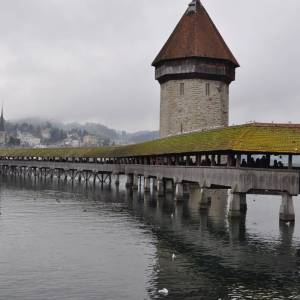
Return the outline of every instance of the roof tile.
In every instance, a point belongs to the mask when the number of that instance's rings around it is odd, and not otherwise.
[[[87,148],[65,148],[43,149],[0,149],[0,156],[29,156],[52,157],[121,157],[144,156],[173,154],[224,152],[229,151],[247,153],[266,153],[289,154],[300,155],[300,124],[274,124],[254,123],[204,131],[194,132],[133,145],[109,147]]]
[[[158,65],[162,61],[194,57],[201,58],[205,58],[225,60],[229,61],[239,68],[239,64],[228,47],[205,9],[202,5],[199,0],[191,2],[196,4],[196,10],[189,8],[185,13],[168,40],[152,64],[154,66]]]

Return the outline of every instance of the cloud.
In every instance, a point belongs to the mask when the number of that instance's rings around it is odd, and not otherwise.
[[[64,121],[96,121],[115,128],[133,131],[143,129],[157,129],[159,117],[159,85],[154,79],[154,70],[151,63],[179,20],[189,1],[159,0],[122,0],[114,1],[92,0],[9,0],[0,0],[0,99],[5,101],[6,116],[10,119],[32,116],[39,116]],[[300,22],[297,15],[300,5],[299,0],[288,0],[284,2],[277,0],[255,0],[250,2],[231,0],[202,0],[203,3],[241,65],[237,72],[237,81],[231,85],[231,123],[242,123],[249,120],[288,121],[300,122],[297,112],[299,96],[299,60],[300,44],[297,39]]]

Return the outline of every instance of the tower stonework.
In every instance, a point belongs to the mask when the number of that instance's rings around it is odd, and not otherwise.
[[[152,64],[155,68],[155,76],[161,86],[160,121],[160,137],[162,137],[193,131],[228,126],[229,120],[229,85],[235,78],[235,70],[239,65],[199,0],[194,0],[190,5],[168,40]]]
[[[229,95],[228,92],[229,88],[228,84],[219,81],[199,79],[186,79],[182,80],[171,80],[161,84],[161,96],[160,119],[160,136],[165,137],[170,135],[215,127],[228,126]],[[210,90],[209,95],[206,94],[207,84]],[[185,92],[181,95],[180,91],[181,85]]]

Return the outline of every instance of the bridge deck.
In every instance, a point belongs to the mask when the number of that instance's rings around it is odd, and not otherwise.
[[[148,177],[153,177],[161,179],[171,179],[175,182],[189,182],[198,183],[201,187],[228,188],[232,189],[236,192],[243,193],[249,193],[254,191],[259,192],[269,192],[273,193],[282,192],[287,192],[291,195],[299,195],[299,186],[300,174],[298,170],[268,169],[258,169],[214,166],[215,167],[187,166],[144,165],[138,164],[108,164],[86,163],[55,162],[49,161],[30,161],[8,160],[0,160],[0,166],[12,168],[31,168],[57,170],[67,171],[72,170],[78,172],[104,173],[108,174],[119,175],[123,174],[128,175],[138,175]]]

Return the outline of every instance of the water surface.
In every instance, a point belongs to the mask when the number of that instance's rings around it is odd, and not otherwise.
[[[239,221],[229,222],[226,213],[227,209],[226,192],[216,191],[213,195],[208,213],[200,213],[197,202],[187,199],[184,203],[176,204],[171,194],[159,199],[155,194],[145,195],[141,192],[128,192],[122,184],[119,189],[104,187],[88,187],[61,182],[37,181],[12,177],[1,177],[0,200],[0,299],[40,300],[60,299],[85,300],[100,299],[106,300],[181,299],[195,300],[202,299],[300,299],[300,258],[296,255],[300,247],[300,199],[295,198],[296,218],[296,226],[280,225],[278,220],[280,197],[248,195],[248,209],[247,216]],[[168,288],[169,296],[163,296],[158,293],[161,288]],[[177,257],[172,260],[173,252]]]

